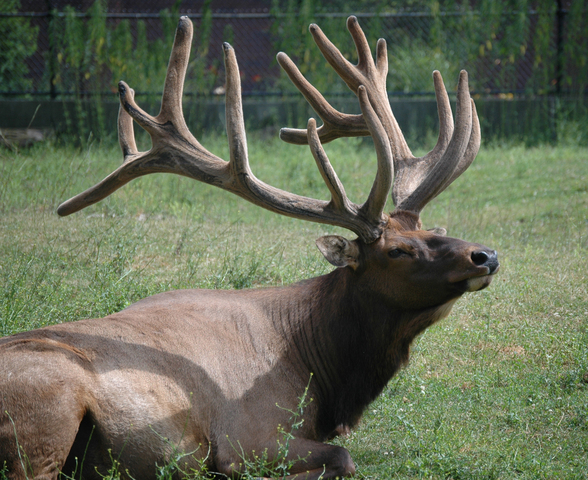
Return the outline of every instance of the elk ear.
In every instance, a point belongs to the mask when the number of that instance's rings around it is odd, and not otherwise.
[[[356,243],[348,240],[343,237],[335,235],[329,235],[318,238],[316,241],[317,246],[326,259],[333,265],[339,267],[351,266],[354,270],[359,265],[359,249]]]
[[[441,236],[445,236],[447,235],[447,231],[445,228],[439,227],[434,227],[436,228],[428,229],[428,231]]]

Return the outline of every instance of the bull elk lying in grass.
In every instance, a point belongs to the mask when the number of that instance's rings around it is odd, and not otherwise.
[[[172,447],[195,454],[184,459],[189,463],[204,458],[209,470],[234,478],[243,472],[243,457],[266,451],[270,461],[279,453],[278,425],[286,425],[306,386],[313,401],[304,409],[303,422],[289,443],[290,478],[329,478],[352,475],[356,467],[345,448],[321,443],[354,427],[365,410],[409,357],[409,345],[420,332],[447,315],[460,295],[488,287],[499,266],[496,252],[481,245],[443,236],[443,230],[422,231],[419,215],[424,206],[458,177],[472,162],[480,146],[479,124],[464,71],[459,78],[455,126],[441,74],[433,73],[441,126],[437,145],[425,157],[413,157],[393,115],[386,93],[387,53],[385,40],[378,40],[375,61],[355,16],[346,22],[358,51],[358,65],[351,65],[315,24],[309,29],[324,56],[359,99],[362,115],[346,115],[334,110],[284,53],[278,54],[278,61],[324,122],[319,129],[312,118],[306,130],[282,129],[281,138],[291,143],[308,144],[331,195],[330,201],[315,200],[279,190],[258,180],[249,168],[241,100],[239,70],[233,48],[225,42],[227,127],[231,158],[228,163],[204,149],[189,131],[183,117],[181,100],[193,29],[188,17],[179,20],[158,117],[151,117],[136,105],[133,91],[122,81],[119,86],[121,106],[118,129],[125,162],[97,185],[62,204],[57,213],[66,216],[104,198],[134,178],[154,172],[176,173],[223,188],[261,207],[287,216],[344,227],[360,237],[351,241],[337,235],[316,240],[321,253],[337,268],[330,274],[285,287],[235,291],[186,290],[157,294],[108,317],[52,326],[0,339],[0,459],[7,463],[9,478],[57,479],[59,472],[96,479],[112,465],[112,455],[120,460],[121,470],[138,479],[154,478],[156,463],[164,463]],[[321,145],[338,137],[372,135],[377,155],[377,174],[366,202],[359,206],[349,200]],[[139,153],[134,140],[133,119],[152,136],[152,149]],[[390,190],[396,208],[391,214],[382,213]]]

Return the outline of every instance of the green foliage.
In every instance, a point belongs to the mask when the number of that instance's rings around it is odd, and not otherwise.
[[[358,428],[347,438],[335,441],[349,450],[358,467],[357,478],[585,478],[588,474],[588,353],[586,257],[588,253],[588,151],[571,141],[565,145],[527,148],[518,145],[484,146],[471,168],[423,211],[424,227],[444,226],[452,236],[482,243],[498,250],[502,268],[489,288],[460,298],[449,318],[427,330],[413,345],[411,361],[367,410]],[[265,211],[223,191],[175,175],[152,175],[133,181],[107,199],[71,217],[58,219],[54,212],[59,201],[85,189],[120,164],[118,146],[94,145],[84,151],[45,143],[26,150],[0,150],[0,322],[2,335],[55,323],[108,314],[150,294],[177,288],[233,288],[235,284],[258,286],[285,284],[331,271],[314,246],[314,239],[326,233],[350,234],[342,229],[284,218]],[[308,149],[252,135],[249,145],[253,173],[265,182],[306,196],[329,198]],[[369,191],[374,174],[375,154],[359,138],[324,145],[352,201],[361,202]],[[227,157],[226,137],[201,138],[201,143],[220,157]],[[170,464],[178,457],[170,448]]]
[[[560,87],[573,93],[583,92],[587,86],[588,64],[586,57],[588,19],[586,1],[571,0],[569,10],[563,14],[563,48],[559,52],[556,43],[558,24],[556,1],[548,0],[485,0],[471,2],[428,0],[397,1],[375,0],[352,1],[271,0],[271,11],[274,17],[270,31],[273,37],[273,51],[283,50],[293,57],[302,71],[319,90],[334,93],[347,92],[347,88],[318,53],[308,32],[308,23],[316,22],[349,60],[357,55],[344,27],[344,15],[357,13],[368,39],[373,45],[376,38],[383,35],[388,42],[390,52],[403,76],[411,78],[411,55],[418,57],[413,74],[418,75],[425,64],[443,70],[446,64],[452,65],[452,69],[467,68],[471,74],[472,88],[478,91],[520,91],[521,66],[529,66],[525,87],[527,93],[551,94],[557,85],[558,75],[563,75]],[[157,37],[148,36],[144,20],[106,19],[107,0],[96,0],[86,12],[80,12],[70,5],[51,13],[49,29],[49,50],[46,54],[45,86],[52,81],[52,91],[80,98],[95,96],[103,99],[116,92],[116,82],[126,78],[141,94],[158,94],[161,90],[181,2],[177,0],[170,9],[162,10],[160,16],[161,34]],[[25,59],[36,51],[38,30],[26,18],[0,17],[0,79],[4,90],[11,91],[29,91],[33,88]],[[197,95],[210,95],[215,85],[220,85],[221,59],[209,52],[213,21],[211,0],[206,0],[202,6],[202,16],[196,20],[196,47],[189,68],[185,90]],[[80,101],[70,115],[69,128],[82,137],[87,137],[89,131],[100,137],[104,135],[104,117],[99,100],[88,107]],[[388,85],[390,91],[413,93],[433,90],[432,82],[424,81],[422,85],[399,85],[398,78],[391,78]],[[264,89],[293,92],[294,88],[284,76],[275,79],[267,74]],[[0,8],[2,12],[15,13],[20,5],[19,0],[5,0]],[[230,42],[234,36],[232,24],[226,24],[223,38]],[[412,16],[406,12],[419,12]]]
[[[432,72],[437,69],[441,72],[447,85],[451,85],[459,77],[460,67],[449,59],[439,48],[431,48],[421,40],[405,40],[403,46],[391,50],[389,54],[389,62],[388,91],[392,93],[401,92],[405,93],[424,92],[430,91],[433,84],[432,79]]]
[[[551,48],[552,34],[556,19],[554,14],[555,12],[556,3],[545,0],[541,0],[538,5],[538,17],[534,40],[533,44],[535,49],[534,64],[533,66],[537,73],[536,80],[536,87],[540,89],[538,93],[547,93],[551,89],[550,80],[554,76],[553,58],[554,50]]]
[[[588,59],[586,55],[588,48],[588,35],[585,34],[588,30],[588,6],[584,0],[574,0],[565,18],[566,26],[566,39],[564,47],[564,71],[569,73],[563,77],[564,87],[569,87],[574,91],[580,93],[585,90],[588,83]],[[569,72],[577,72],[576,78],[584,80],[575,84]]]
[[[307,29],[309,24],[315,22],[315,9],[321,8],[311,0],[290,0],[286,3],[275,0],[272,3],[272,12],[276,17],[277,21],[272,24],[272,34],[275,39],[273,43],[276,51],[285,51],[296,62],[300,69],[301,73],[309,79],[317,89],[324,90],[325,86],[332,86],[335,79],[331,70],[322,67],[323,59],[318,58],[315,45]],[[285,76],[281,76],[277,83],[278,90],[293,91],[297,90]],[[317,74],[318,68],[321,74]]]
[[[37,51],[37,43],[38,27],[30,26],[30,19],[13,17],[0,17],[0,37],[1,41],[0,56],[0,90],[8,92],[15,91],[19,92],[28,91],[32,86],[32,81],[28,76],[29,71],[28,66],[23,60]],[[0,4],[0,13],[15,13],[20,6],[20,0],[3,0]]]
[[[204,458],[195,458],[193,455],[194,452],[188,454],[178,451],[177,447],[171,445],[173,453],[169,457],[167,463],[161,466],[156,465],[156,476],[157,480],[174,480],[178,478],[194,480],[207,479],[214,478],[209,471],[207,464],[209,452]],[[187,457],[196,461],[197,467],[186,468],[183,463]]]
[[[337,13],[374,12],[385,16],[365,17],[360,15],[359,20],[369,42],[374,45],[377,38],[384,36],[388,43],[390,74],[386,83],[389,92],[418,93],[434,91],[430,73],[437,68],[448,78],[456,78],[460,69],[468,67],[485,56],[494,43],[496,52],[512,64],[520,57],[520,37],[524,31],[518,23],[528,21],[525,13],[515,16],[515,21],[504,14],[503,8],[495,8],[496,2],[482,2],[479,13],[470,6],[444,2],[443,9],[438,1],[428,2],[414,2],[410,5],[384,2],[365,2],[365,11],[356,5],[348,10],[342,5],[336,8]],[[334,7],[325,3],[318,7],[315,2],[289,0],[289,2],[274,0],[272,12],[276,17],[272,32],[275,40],[276,49],[285,51],[295,60],[301,71],[319,90],[333,93],[349,91],[320,55],[308,31],[308,24],[315,21],[348,60],[355,61],[356,52],[340,16],[332,15]],[[417,9],[426,15],[414,17],[385,17],[406,9]],[[504,40],[497,40],[497,32],[506,29],[514,33],[514,38],[507,47]],[[488,81],[484,76],[473,76],[473,89]],[[278,87],[288,91],[294,88],[282,78]],[[510,84],[502,82],[505,88],[511,88]]]
[[[469,70],[471,89],[478,91],[520,91],[520,74],[521,62],[532,62],[533,68],[525,87],[529,93],[553,93],[557,71],[557,50],[555,42],[557,29],[556,2],[549,0],[506,0],[498,2],[491,0],[477,2],[437,1],[396,2],[368,1],[349,5],[345,2],[335,5],[331,2],[317,4],[306,0],[274,0],[272,10],[276,20],[272,28],[276,49],[285,51],[294,58],[302,72],[319,90],[334,93],[347,91],[346,87],[337,77],[319,54],[308,33],[307,26],[310,22],[316,22],[348,60],[355,61],[355,50],[343,28],[343,20],[338,13],[356,13],[371,45],[381,35],[388,41],[391,74],[388,80],[388,91],[393,92],[414,93],[433,92],[430,72],[437,68],[447,77],[456,78],[455,72],[463,68]],[[577,72],[586,72],[588,67],[585,54],[587,21],[586,4],[581,0],[575,0],[564,19],[563,55],[564,86],[579,92],[586,88],[588,75],[577,75]],[[389,17],[389,15],[408,11],[418,11],[423,15]],[[284,78],[278,84],[281,90],[294,91]],[[360,15],[367,12],[380,14],[374,17]]]
[[[81,14],[72,6],[65,6],[63,19],[54,12],[52,46],[51,54],[58,60],[53,73],[53,82],[57,90],[73,97],[75,101],[75,108],[73,112],[66,109],[67,132],[74,135],[84,142],[92,135],[99,138],[107,136],[103,106],[103,100],[116,94],[118,81],[125,79],[132,86],[137,86],[140,92],[148,94],[148,101],[155,100],[163,88],[167,66],[179,15],[180,0],[176,1],[171,9],[165,9],[160,12],[162,37],[148,40],[146,23],[142,20],[137,20],[135,39],[131,33],[131,23],[127,18],[115,23],[107,21],[105,0],[96,0],[85,14]],[[216,70],[209,68],[206,59],[212,23],[210,1],[206,1],[203,8],[204,14],[196,31],[199,32],[195,59],[190,62],[188,77],[185,88],[192,93],[209,93],[216,79]]]

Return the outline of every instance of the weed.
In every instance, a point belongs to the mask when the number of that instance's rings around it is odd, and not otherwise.
[[[306,407],[312,402],[312,398],[308,398],[308,391],[312,377],[312,373],[309,381],[302,395],[298,399],[297,406],[295,410],[284,409],[278,405],[275,406],[290,413],[289,424],[289,428],[279,425],[277,428],[277,448],[275,457],[271,457],[267,449],[260,453],[253,451],[250,456],[245,452],[239,443],[233,447],[241,459],[242,475],[242,480],[255,480],[259,478],[285,479],[289,475],[292,468],[297,462],[305,460],[302,458],[289,458],[290,448],[290,443],[295,437],[295,432],[301,428],[304,422],[303,414]]]
[[[588,284],[586,273],[588,242],[588,150],[567,143],[557,147],[485,146],[469,170],[426,208],[422,216],[425,227],[443,226],[451,236],[485,244],[498,250],[502,269],[488,289],[462,297],[449,317],[426,331],[413,345],[411,361],[366,412],[359,426],[348,436],[334,441],[348,449],[358,466],[358,478],[581,478],[588,475],[588,406],[586,394],[588,386]],[[223,191],[176,176],[155,175],[135,180],[104,201],[70,217],[59,219],[54,212],[57,202],[90,186],[119,163],[119,148],[98,144],[83,152],[49,143],[18,151],[3,150],[0,159],[0,333],[5,335],[49,324],[108,314],[148,295],[171,289],[279,285],[326,273],[330,268],[315,249],[314,240],[325,233],[350,234],[333,227],[292,220],[259,209]],[[307,149],[252,136],[249,141],[252,170],[265,182],[296,193],[317,198],[329,198],[324,185],[307,181],[319,174]],[[362,198],[373,182],[375,155],[356,139],[324,145],[352,200]],[[221,136],[202,139],[214,153],[227,158],[226,139]]]

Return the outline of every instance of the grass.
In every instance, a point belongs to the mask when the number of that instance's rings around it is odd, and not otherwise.
[[[588,476],[588,149],[570,146],[532,148],[485,145],[471,168],[423,212],[425,227],[444,226],[452,236],[489,245],[500,251],[501,271],[489,289],[462,297],[449,318],[426,331],[413,346],[411,364],[392,380],[380,398],[369,407],[359,427],[349,437],[335,440],[349,450],[357,465],[359,478],[420,478],[487,479],[584,478]],[[240,288],[285,284],[331,271],[314,246],[314,239],[326,233],[350,233],[330,227],[289,219],[260,210],[227,193],[181,177],[154,174],[132,182],[106,200],[68,218],[58,218],[54,212],[58,203],[97,182],[118,165],[121,157],[116,147],[96,144],[83,151],[50,143],[19,151],[0,149],[0,336],[53,323],[106,315],[148,295],[175,288]],[[276,140],[257,136],[249,141],[253,171],[265,182],[298,193],[325,199],[328,193],[306,148],[279,144]],[[366,196],[374,174],[375,157],[368,141],[352,139],[327,145],[327,150],[353,201],[360,202]],[[204,137],[203,144],[220,156],[228,156],[224,137]]]

